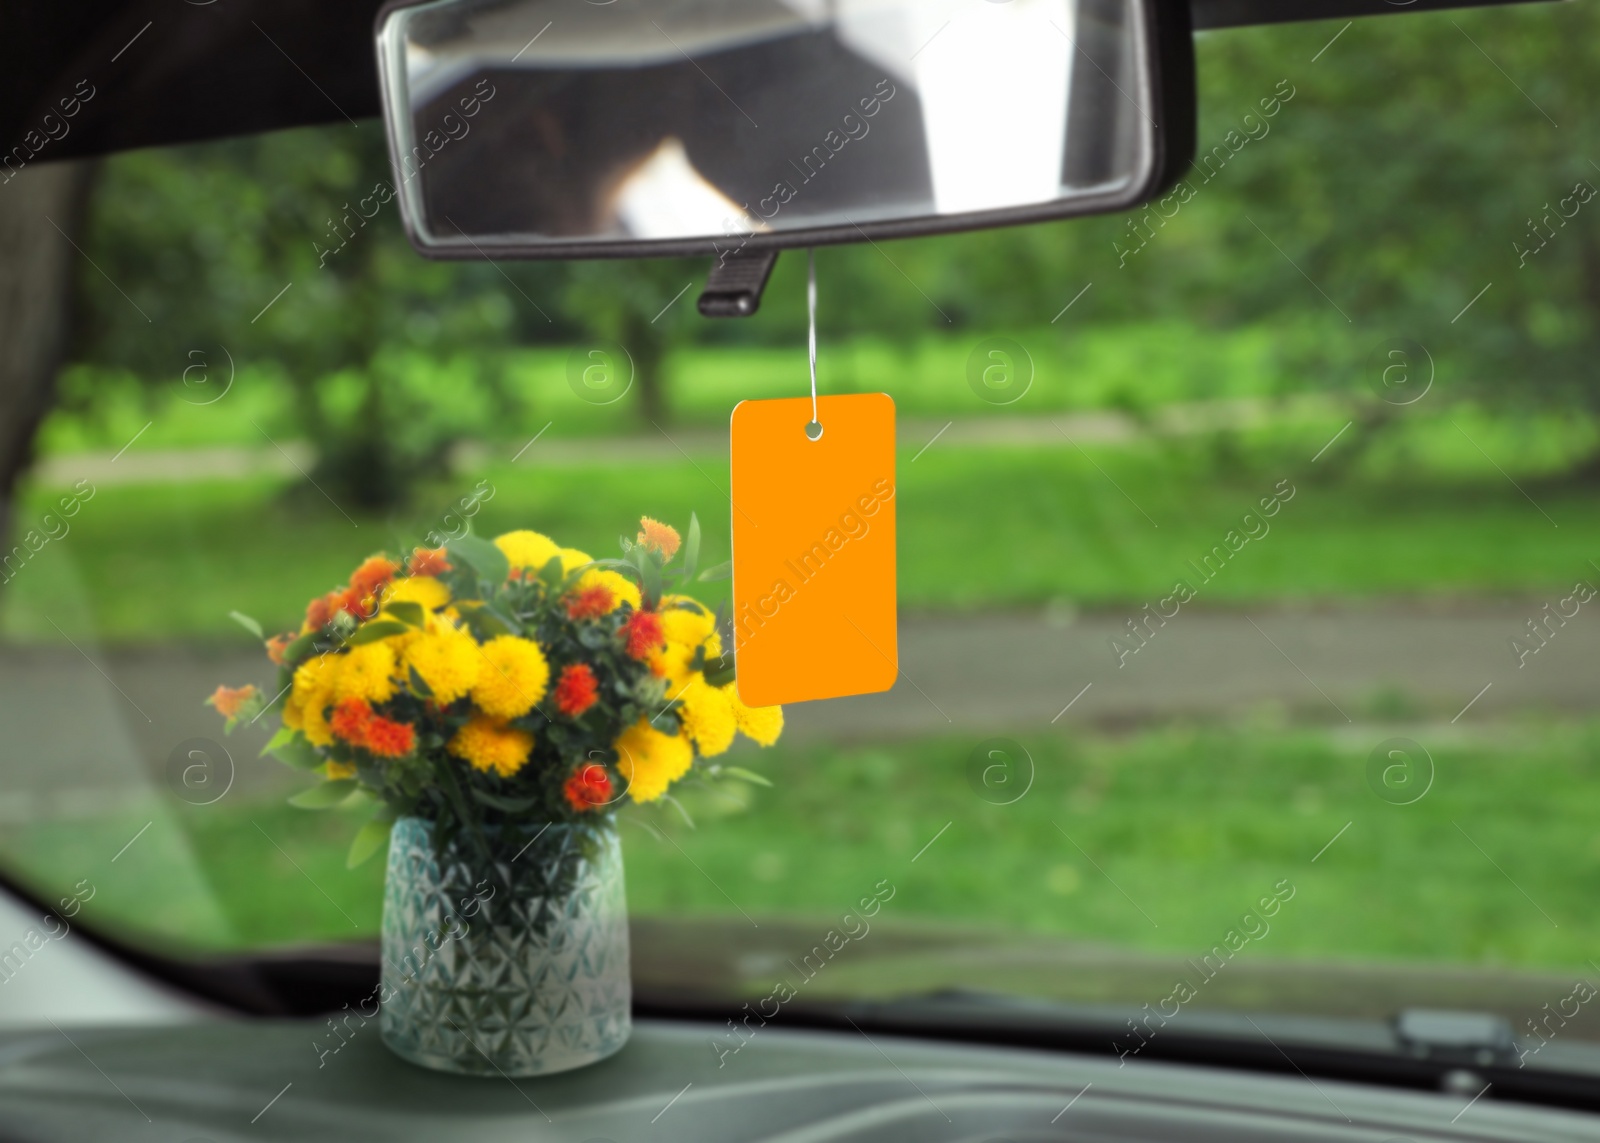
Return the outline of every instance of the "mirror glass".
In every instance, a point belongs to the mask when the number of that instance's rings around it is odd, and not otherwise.
[[[1124,207],[1140,199],[1159,177],[1151,17],[1146,0],[438,0],[392,10],[379,29],[379,49],[396,183],[413,240],[428,253],[559,257],[593,253],[685,252],[827,241],[1031,220]]]

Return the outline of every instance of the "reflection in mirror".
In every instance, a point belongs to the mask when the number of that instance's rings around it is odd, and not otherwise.
[[[537,0],[437,0],[395,10],[383,23],[379,45],[397,184],[414,241],[435,254],[557,256],[632,250],[640,242],[726,250],[802,232],[821,242],[890,232],[896,222],[931,229],[1062,216],[1129,205],[1151,191],[1163,175],[1147,0],[625,0],[603,5]]]

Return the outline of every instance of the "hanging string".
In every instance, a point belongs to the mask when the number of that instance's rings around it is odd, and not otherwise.
[[[813,421],[807,428],[807,436],[814,441],[821,437],[821,426],[818,412],[816,367],[817,349],[816,315],[817,293],[814,250],[808,250],[807,304],[808,308],[808,340],[811,392],[813,407]]]

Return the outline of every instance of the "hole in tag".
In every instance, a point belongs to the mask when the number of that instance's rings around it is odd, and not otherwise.
[[[814,442],[820,440],[823,434],[823,428],[819,421],[811,421],[805,427],[805,433],[808,439]]]

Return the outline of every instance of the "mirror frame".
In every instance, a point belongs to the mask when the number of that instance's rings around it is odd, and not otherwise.
[[[1194,159],[1197,133],[1197,98],[1190,0],[1129,0],[1145,44],[1148,73],[1144,77],[1154,108],[1154,124],[1148,128],[1150,165],[1143,178],[1123,191],[1078,196],[1069,200],[984,211],[745,235],[739,245],[739,258],[777,251],[997,228],[1129,210],[1161,196],[1175,186]],[[396,131],[395,50],[385,32],[393,14],[437,0],[387,0],[378,12],[373,29],[385,128],[400,213],[408,239],[420,255],[435,260],[565,260],[720,256],[725,234],[692,239],[612,240],[541,244],[506,244],[487,249],[471,241],[442,243],[431,237],[421,225],[416,193],[408,188],[396,158],[404,151]]]

